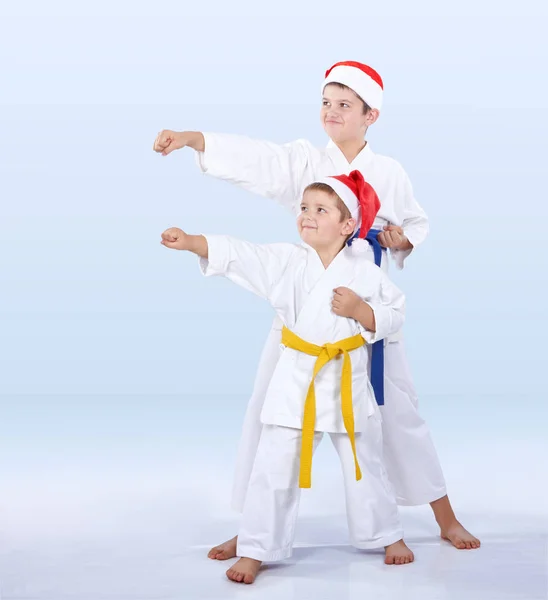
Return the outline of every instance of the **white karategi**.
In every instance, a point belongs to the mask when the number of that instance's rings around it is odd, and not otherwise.
[[[294,214],[298,214],[303,190],[309,184],[326,176],[346,174],[357,168],[378,194],[382,205],[372,228],[379,229],[388,224],[401,226],[415,248],[423,241],[428,232],[428,219],[415,199],[409,178],[399,163],[393,159],[373,153],[368,144],[350,164],[336,145],[331,142],[324,148],[317,148],[305,140],[279,145],[235,135],[206,133],[205,138],[205,152],[196,154],[202,172],[238,185],[257,194],[275,199]],[[446,495],[445,481],[428,428],[417,411],[417,398],[405,353],[402,336],[401,332],[388,338],[384,353],[385,403],[381,410],[384,446],[384,463],[400,505],[415,505],[429,503]],[[267,390],[278,359],[281,325],[279,319],[275,319],[262,354],[252,396],[245,417],[236,465],[232,504],[236,510],[242,511],[262,427],[259,417]],[[411,251],[396,251],[390,251],[398,268],[403,268],[404,261]],[[388,270],[387,256],[383,251],[382,269]],[[373,261],[373,252],[368,248],[367,254]]]
[[[208,259],[200,261],[204,275],[223,275],[243,287],[268,300],[285,326],[306,342],[320,346],[360,335],[370,344],[400,330],[404,319],[404,296],[384,273],[355,249],[362,241],[351,247],[344,247],[326,270],[316,251],[306,244],[278,244],[258,245],[225,236],[208,236]],[[260,416],[263,429],[248,487],[238,539],[238,555],[268,561],[281,560],[291,555],[300,494],[298,477],[304,405],[317,358],[288,347],[278,347],[274,370],[267,388]],[[382,433],[379,411],[368,376],[369,353],[363,345],[349,353],[352,366],[352,394],[358,460],[363,477],[357,482],[353,454],[342,416],[341,397],[341,359],[332,359],[317,375],[315,386],[316,394],[315,447],[325,432],[329,432],[343,467],[351,543],[360,549],[388,546],[403,537],[395,498],[382,461]],[[331,308],[334,287],[347,286],[370,304],[375,316],[376,332],[367,331],[355,320],[335,315]]]

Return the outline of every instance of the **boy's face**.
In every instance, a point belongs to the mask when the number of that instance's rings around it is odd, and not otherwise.
[[[302,240],[316,250],[322,250],[344,245],[346,238],[353,233],[356,223],[352,218],[341,221],[341,213],[337,205],[337,199],[322,190],[306,190],[301,203],[301,212],[297,219],[298,230]]]
[[[356,139],[363,140],[371,119],[369,113],[364,115],[364,105],[358,96],[350,89],[342,89],[335,85],[329,84],[324,89],[320,116],[322,125],[328,136],[337,144]]]

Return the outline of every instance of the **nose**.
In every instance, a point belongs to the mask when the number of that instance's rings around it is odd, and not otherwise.
[[[326,112],[326,119],[329,120],[333,120],[338,121],[340,117],[339,113],[335,110],[331,109]]]

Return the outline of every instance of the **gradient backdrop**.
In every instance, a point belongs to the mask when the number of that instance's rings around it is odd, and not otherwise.
[[[499,3],[463,2],[444,8],[437,2],[395,3],[378,9],[355,2],[319,6],[309,1],[296,5],[284,1],[261,8],[258,3],[207,4],[123,2],[65,3],[13,2],[3,5],[0,26],[0,523],[5,598],[46,598],[58,580],[46,567],[78,553],[76,539],[89,544],[119,536],[120,547],[177,548],[214,542],[233,531],[237,522],[228,507],[233,462],[242,418],[272,314],[267,304],[224,280],[202,279],[194,257],[162,248],[159,233],[172,224],[193,232],[228,233],[262,243],[297,239],[292,217],[276,204],[200,174],[189,149],[164,158],[152,153],[153,138],[163,128],[232,132],[282,142],[298,138],[327,143],[318,119],[323,71],[336,60],[364,60],[379,70],[385,81],[386,105],[368,140],[375,151],[398,158],[410,175],[417,198],[431,218],[431,236],[393,279],[408,295],[407,347],[424,414],[430,423],[456,504],[488,536],[487,514],[546,515],[547,337],[548,262],[546,258],[548,97],[546,81],[546,14],[541,2]],[[328,443],[316,463],[317,488],[303,502],[303,515],[344,512],[339,469]],[[94,577],[84,587],[92,598]],[[435,531],[426,512],[424,528]]]

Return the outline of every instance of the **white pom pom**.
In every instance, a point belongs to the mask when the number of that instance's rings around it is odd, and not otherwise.
[[[372,251],[369,243],[365,239],[359,238],[355,238],[350,247],[352,254],[357,255]]]

